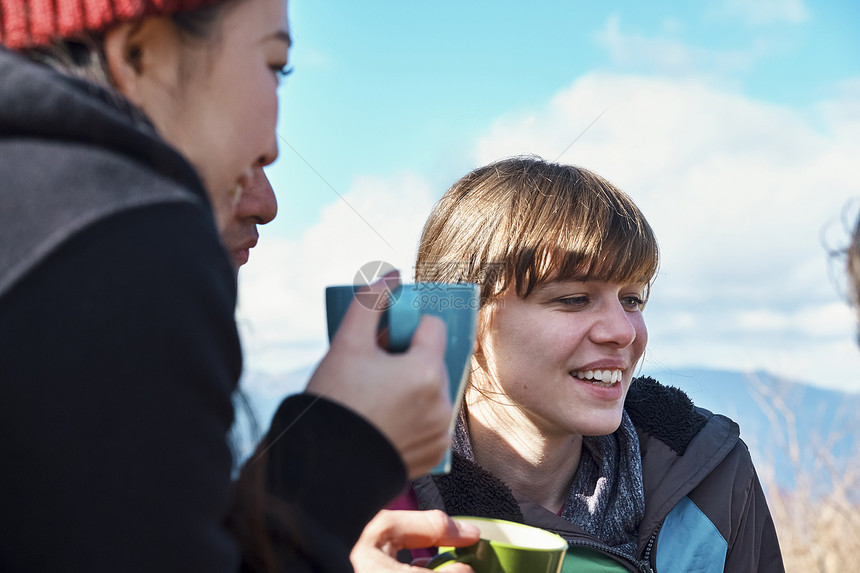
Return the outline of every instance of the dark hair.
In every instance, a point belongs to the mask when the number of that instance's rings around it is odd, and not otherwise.
[[[73,39],[60,39],[51,44],[22,50],[22,54],[32,60],[48,66],[64,74],[85,80],[105,88],[112,89],[113,85],[107,65],[105,54],[103,34],[89,34]],[[241,0],[228,0],[216,4],[188,11],[175,13],[169,17],[180,32],[184,40],[189,42],[213,39],[220,31],[220,23],[225,12]]]
[[[278,560],[282,555],[276,553],[272,542],[277,542],[280,552],[289,551],[301,534],[301,529],[284,502],[269,495],[266,488],[268,458],[265,445],[261,443],[256,453],[238,474],[234,487],[233,503],[226,516],[224,525],[234,534],[241,551],[243,571],[270,572],[278,570]],[[90,34],[78,38],[57,40],[53,44],[26,49],[20,52],[27,58],[52,68],[65,75],[84,80],[103,88],[123,99],[116,90],[107,65],[103,34]],[[226,0],[214,5],[173,14],[169,17],[179,31],[181,41],[191,44],[217,41],[225,13],[243,0]],[[234,407],[243,410],[250,427],[250,438],[260,438],[255,417],[246,397],[238,389],[234,396]],[[229,439],[234,461],[238,460],[241,448],[237,441],[241,438],[234,427],[233,434]],[[194,70],[182,68],[182,77],[187,78]]]

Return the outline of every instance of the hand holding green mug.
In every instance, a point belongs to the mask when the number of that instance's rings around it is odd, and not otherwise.
[[[556,534],[534,527],[497,519],[469,517],[453,517],[457,521],[471,524],[481,529],[481,538],[479,542],[468,547],[452,548],[440,548],[440,553],[426,566],[431,569],[438,570],[448,564],[458,562],[470,565],[476,573],[560,573],[568,544],[563,538]]]

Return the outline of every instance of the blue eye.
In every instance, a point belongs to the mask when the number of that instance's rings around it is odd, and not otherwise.
[[[585,307],[588,303],[590,299],[586,296],[582,295],[580,296],[576,296],[559,299],[559,302],[564,305],[573,308],[580,308]]]
[[[632,311],[637,310],[641,310],[644,306],[644,301],[641,297],[637,296],[627,296],[620,299],[623,306],[628,310]]]

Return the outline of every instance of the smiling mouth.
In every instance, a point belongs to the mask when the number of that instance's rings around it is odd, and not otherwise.
[[[611,387],[622,380],[623,372],[619,369],[613,370],[593,370],[570,372],[574,377],[580,380],[596,385],[606,387]]]

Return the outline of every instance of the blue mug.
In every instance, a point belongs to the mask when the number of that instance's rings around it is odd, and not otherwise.
[[[362,292],[360,285],[331,286],[326,288],[326,309],[329,342],[333,338],[349,306],[354,299],[367,307],[382,310],[378,331],[388,333],[388,351],[401,353],[407,349],[422,315],[432,315],[440,317],[446,324],[447,333],[445,361],[449,379],[449,394],[455,412],[449,430],[453,432],[462,399],[475,342],[480,296],[479,285],[471,283],[459,283],[455,284],[428,282],[421,282],[412,284],[404,284],[382,294]],[[449,448],[440,464],[431,470],[430,474],[441,474],[450,472],[451,453]]]

